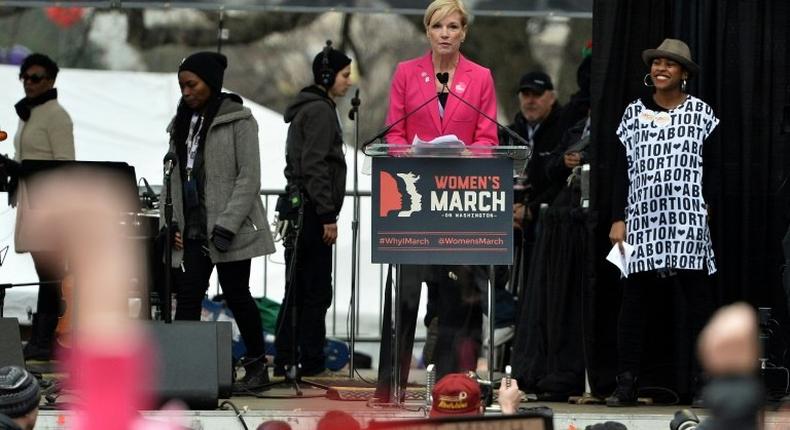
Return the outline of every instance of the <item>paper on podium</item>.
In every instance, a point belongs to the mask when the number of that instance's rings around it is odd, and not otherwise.
[[[427,141],[421,139],[416,134],[412,142],[413,153],[416,155],[425,156],[441,156],[460,155],[466,149],[466,145],[455,136],[451,134],[437,137],[433,140]]]
[[[465,147],[465,144],[454,134],[438,136],[432,140],[428,141],[423,141],[419,136],[415,134],[412,144],[414,146],[424,146],[437,145],[450,146]]]
[[[619,244],[615,244],[610,251],[606,259],[620,269],[622,277],[628,278],[628,267],[634,251],[634,247],[623,240],[622,245],[624,253],[621,254]]]

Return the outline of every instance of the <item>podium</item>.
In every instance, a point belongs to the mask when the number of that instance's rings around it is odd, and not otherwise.
[[[367,146],[363,152],[372,157],[371,247],[372,263],[395,264],[396,276],[393,287],[385,293],[390,301],[389,324],[390,368],[389,393],[390,405],[401,407],[405,394],[402,386],[398,330],[401,325],[402,264],[431,265],[511,265],[513,255],[513,238],[512,217],[514,172],[520,172],[527,161],[528,149],[522,146],[464,146],[459,142],[421,145],[400,145],[376,143]],[[493,272],[488,287],[489,343],[489,381],[493,381],[493,337],[494,325]]]

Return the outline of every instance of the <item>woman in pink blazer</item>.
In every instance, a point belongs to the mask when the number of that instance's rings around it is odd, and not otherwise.
[[[460,0],[435,0],[426,9],[424,23],[431,50],[424,56],[400,63],[396,69],[391,88],[387,123],[395,125],[386,136],[388,144],[411,144],[416,135],[425,142],[440,136],[454,134],[468,146],[490,147],[498,144],[497,129],[495,124],[457,98],[461,98],[492,118],[496,118],[496,100],[492,76],[489,70],[470,61],[460,54],[460,47],[466,35],[468,16]],[[397,330],[399,340],[398,363],[400,367],[400,387],[405,386],[410,365],[422,282],[429,284],[429,303],[426,321],[437,333],[435,344],[434,352],[425,354],[425,363],[436,363],[437,379],[448,373],[475,370],[480,346],[482,315],[480,303],[481,295],[476,283],[480,276],[474,276],[480,268],[473,266],[436,266],[402,265],[400,276],[402,280],[400,297],[401,323]],[[390,401],[391,355],[391,326],[388,319],[392,305],[388,299],[385,304],[378,382],[376,397],[381,401]],[[435,75],[439,73],[447,73],[450,95]]]
[[[392,124],[416,109],[413,114],[393,127],[386,137],[388,144],[411,144],[415,135],[426,142],[442,135],[454,134],[467,145],[493,146],[498,144],[497,125],[449,93],[435,76],[439,73],[449,73],[448,87],[450,91],[492,118],[496,118],[496,95],[491,71],[467,59],[459,51],[466,36],[468,16],[460,0],[436,0],[427,8],[424,21],[426,33],[431,50],[423,56],[402,62],[396,68],[391,87],[388,114],[385,123]],[[438,93],[438,99],[418,109],[420,105],[432,98],[436,98]]]

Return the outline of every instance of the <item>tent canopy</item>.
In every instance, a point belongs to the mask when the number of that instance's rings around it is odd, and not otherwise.
[[[71,1],[57,0],[0,0],[0,6],[21,6],[25,7],[44,6],[78,6],[104,8],[184,8],[294,12],[322,12],[331,11],[361,13],[390,13],[410,15],[422,15],[428,0],[381,0],[377,1],[365,0],[167,0],[77,0]],[[539,16],[554,15],[591,18],[593,0],[466,0],[465,4],[473,15],[506,16]]]

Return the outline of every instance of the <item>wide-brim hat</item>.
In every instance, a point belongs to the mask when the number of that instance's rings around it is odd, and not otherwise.
[[[690,75],[695,75],[699,72],[700,68],[692,59],[690,50],[687,44],[680,40],[667,38],[655,49],[648,49],[643,51],[642,58],[646,65],[651,65],[653,59],[658,58],[667,58],[681,64]]]

